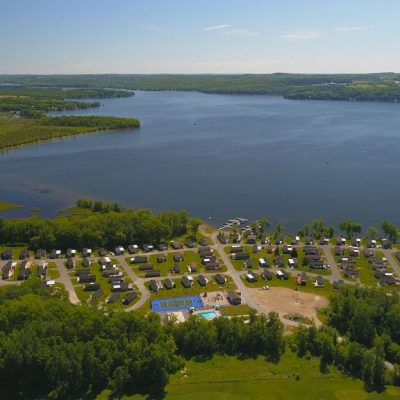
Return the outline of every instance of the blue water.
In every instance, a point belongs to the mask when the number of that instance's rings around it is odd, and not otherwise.
[[[215,311],[210,311],[206,312],[200,312],[199,315],[206,319],[212,319],[216,317],[217,315]]]
[[[169,92],[137,92],[136,97],[100,100],[103,106],[97,109],[80,110],[72,113],[139,117],[142,123],[141,129],[80,136],[23,148],[0,155],[0,198],[28,206],[24,211],[17,210],[5,215],[29,215],[29,207],[41,207],[43,216],[55,215],[59,208],[71,205],[79,195],[120,202],[129,207],[146,207],[155,210],[186,208],[190,213],[217,224],[233,216],[253,218],[266,216],[274,222],[280,221],[289,229],[295,229],[316,217],[322,217],[334,225],[345,218],[353,218],[365,226],[377,225],[384,217],[400,225],[400,187],[398,178],[400,171],[400,105],[396,104],[313,101],[295,101],[269,96],[223,95]]]

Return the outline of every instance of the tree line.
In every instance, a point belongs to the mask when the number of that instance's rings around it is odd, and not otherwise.
[[[199,220],[189,218],[187,211],[166,211],[156,214],[147,209],[123,209],[119,204],[83,199],[77,202],[82,205],[86,201],[87,214],[72,210],[71,215],[60,215],[52,219],[47,219],[36,216],[24,219],[10,219],[0,218],[0,243],[10,246],[21,245],[28,245],[33,251],[42,248],[49,250],[55,248],[61,249],[74,248],[80,249],[85,247],[96,248],[104,247],[111,249],[118,245],[157,243],[169,240],[193,231],[193,222],[197,230]]]

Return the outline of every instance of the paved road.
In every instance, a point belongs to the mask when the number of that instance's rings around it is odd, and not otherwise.
[[[74,287],[69,276],[66,268],[64,264],[64,260],[58,259],[56,260],[52,260],[50,261],[55,262],[60,273],[60,274],[59,278],[55,279],[56,282],[62,283],[65,287],[69,294],[69,298],[72,304],[80,304],[80,301],[75,292]]]

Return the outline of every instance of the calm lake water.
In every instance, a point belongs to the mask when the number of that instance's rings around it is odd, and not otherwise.
[[[233,216],[253,218],[266,216],[275,222],[280,221],[289,229],[297,228],[316,217],[322,217],[334,224],[346,218],[352,218],[366,226],[373,225],[386,218],[400,225],[399,201],[400,197],[400,105],[394,104],[286,100],[278,97],[167,92],[138,92],[133,98],[104,99],[100,109],[80,110],[71,114],[109,115],[140,118],[142,125],[141,129],[85,135],[26,147],[0,155],[0,198],[30,207],[41,207],[41,215],[54,215],[58,209],[73,204],[77,197],[84,196],[119,202],[126,206],[151,208],[157,210],[186,208],[191,214],[218,224]],[[27,215],[30,211],[26,209],[4,215]]]

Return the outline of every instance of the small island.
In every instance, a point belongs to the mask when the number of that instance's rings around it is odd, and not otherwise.
[[[11,203],[6,201],[0,200],[0,212],[2,211],[6,211],[14,209],[23,208],[23,206],[18,204]]]

